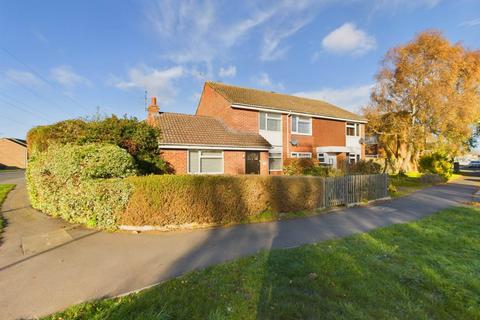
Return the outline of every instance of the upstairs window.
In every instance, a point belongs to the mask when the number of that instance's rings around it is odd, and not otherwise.
[[[260,130],[281,132],[281,114],[271,113],[260,112]]]
[[[349,136],[359,136],[360,134],[360,125],[356,123],[347,123],[346,126],[346,135]]]
[[[305,117],[294,115],[292,117],[292,133],[300,134],[311,135],[312,122],[312,118],[308,117]]]

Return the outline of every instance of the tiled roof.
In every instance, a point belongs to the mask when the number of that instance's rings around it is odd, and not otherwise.
[[[326,117],[360,121],[365,121],[364,118],[356,114],[333,105],[324,101],[305,98],[289,95],[253,89],[228,85],[216,82],[206,82],[206,85],[211,86],[214,90],[222,95],[233,104],[237,104],[247,106],[253,106],[283,111],[303,113]]]
[[[239,147],[244,148],[248,147],[257,148],[268,148],[271,146],[260,134],[235,131],[229,128],[220,120],[212,117],[174,113],[160,113],[154,117],[154,123],[161,131],[161,139],[160,144],[177,145],[207,145],[229,147]]]

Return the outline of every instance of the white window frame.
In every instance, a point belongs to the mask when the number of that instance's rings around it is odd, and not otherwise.
[[[359,136],[360,134],[360,125],[359,123],[347,122],[346,125],[346,135],[349,136]],[[349,135],[348,133],[348,129],[351,128],[349,129],[353,128],[354,130],[354,135]]]
[[[283,122],[282,124],[283,119],[282,114],[278,113],[259,112],[259,131],[276,132],[282,132],[282,128]],[[268,119],[277,120],[281,121],[280,122],[280,130],[269,130],[268,127]],[[261,115],[262,113],[265,114],[265,128],[263,129],[261,129]]]
[[[291,129],[292,134],[303,135],[312,135],[312,118],[310,117],[294,115],[291,116],[291,121],[292,121],[291,125],[292,131]],[[307,133],[302,133],[298,131],[299,125],[298,127],[299,122],[307,123],[306,122],[308,121],[300,118],[307,118],[308,120],[309,128],[309,132]],[[296,122],[295,125],[296,129],[295,131],[293,130],[294,126],[294,121]]]
[[[210,175],[217,174],[224,174],[224,152],[225,151],[221,150],[221,156],[202,156],[202,152],[206,152],[219,151],[217,150],[207,150],[197,149],[195,150],[188,150],[187,155],[187,170],[188,174],[194,174],[198,175],[207,174],[205,175],[212,174]],[[201,172],[201,159],[222,159],[222,171],[220,172]],[[198,152],[198,166],[199,172],[191,172],[190,169],[190,152]]]
[[[283,152],[281,151],[270,151],[268,155],[268,165],[269,171],[275,171],[273,172],[283,171]],[[271,157],[269,156],[272,154],[280,154],[279,160],[280,158],[281,160],[281,168],[279,169],[271,169],[270,166],[270,161]],[[272,159],[279,159],[277,158],[273,158],[272,156]]]
[[[349,153],[348,156],[348,163],[351,164],[355,164],[357,161],[357,154],[355,153]]]
[[[312,153],[310,152],[291,152],[291,157],[294,158],[312,158]]]
[[[326,157],[325,153],[321,152],[320,152],[318,153],[317,154],[317,160],[318,160],[320,164],[325,165],[327,164],[326,159]],[[322,155],[323,161],[320,160],[320,155]]]

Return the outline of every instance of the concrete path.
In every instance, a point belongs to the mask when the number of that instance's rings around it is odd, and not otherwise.
[[[11,173],[0,173],[0,183],[17,183],[17,188],[11,192],[2,208],[2,214],[8,222],[0,249],[0,319],[33,318],[61,310],[73,304],[97,298],[113,296],[142,288],[182,274],[189,271],[254,253],[262,249],[277,248],[286,248],[366,231],[395,223],[402,223],[421,218],[441,209],[472,200],[472,194],[478,190],[479,178],[475,176],[466,177],[449,184],[429,188],[406,197],[366,207],[351,208],[313,217],[286,221],[237,226],[225,228],[153,234],[112,233],[95,231],[69,225],[61,220],[49,217],[33,209],[29,206],[22,172]],[[39,246],[23,252],[22,244],[31,242],[32,237],[38,237]],[[63,234],[54,245],[45,242],[49,234]]]

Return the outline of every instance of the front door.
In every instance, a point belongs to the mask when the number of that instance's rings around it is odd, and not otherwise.
[[[260,174],[260,152],[247,151],[245,156],[246,162],[246,174]]]

